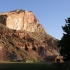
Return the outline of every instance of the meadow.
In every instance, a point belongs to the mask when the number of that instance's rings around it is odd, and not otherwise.
[[[56,66],[51,63],[30,63],[18,62],[0,62],[0,70],[67,70],[66,67],[67,66],[61,66],[61,68],[58,67],[60,66]],[[70,69],[69,68],[69,70],[70,70]]]

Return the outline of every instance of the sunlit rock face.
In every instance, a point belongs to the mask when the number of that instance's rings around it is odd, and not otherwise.
[[[32,32],[39,31],[40,31],[41,27],[42,29],[43,31],[44,29],[44,27],[43,29],[41,24],[39,24],[39,21],[36,17],[33,12],[29,11],[31,12],[22,10],[17,10],[15,11],[9,12],[0,14],[0,19],[1,17],[0,22],[4,24],[8,27],[8,28],[18,30],[24,30]]]
[[[30,59],[32,60],[32,58],[36,60],[38,57],[38,59],[41,58],[45,59],[46,57],[50,55],[50,56],[59,55],[58,49],[56,44],[57,40],[48,34],[47,34],[45,30],[39,22],[39,21],[36,17],[32,11],[19,10],[16,10],[12,11],[4,13],[0,13],[0,44],[1,42],[0,49],[0,60],[12,60],[10,59],[14,60],[21,59],[19,60]]]
[[[19,15],[15,15],[13,14],[9,16],[8,16],[6,20],[6,26],[11,29],[19,30],[22,29],[23,23],[22,19],[23,21],[23,17],[18,14]]]

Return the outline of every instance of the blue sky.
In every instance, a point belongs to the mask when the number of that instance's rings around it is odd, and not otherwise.
[[[12,11],[17,9],[21,9],[31,11],[33,11],[36,16],[39,20],[41,24],[42,24],[45,29],[47,33],[58,39],[62,39],[61,38],[63,34],[63,31],[61,27],[62,26],[66,25],[65,24],[65,19],[68,17],[70,17],[70,0],[0,0],[0,12],[5,12]]]

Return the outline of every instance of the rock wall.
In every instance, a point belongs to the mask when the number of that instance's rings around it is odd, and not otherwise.
[[[39,21],[36,17],[33,12],[29,11],[19,10],[14,10],[16,11],[8,12],[0,14],[0,23],[4,23],[2,24],[7,25],[5,26],[11,29],[20,30],[24,30],[32,32],[43,31],[45,31],[41,24],[39,24]]]
[[[2,57],[5,58],[3,57],[7,57],[3,60],[6,60],[9,56],[11,60],[12,59],[15,59],[18,55],[23,59],[30,58],[30,60],[32,55],[33,59],[36,57],[37,59],[37,56],[40,56],[45,59],[47,57],[45,56],[52,55],[57,55],[59,54],[57,50],[58,50],[56,43],[56,39],[49,35],[48,35],[44,29],[40,23],[39,25],[39,21],[33,13],[34,12],[22,10],[16,10],[14,11],[4,13],[0,13],[0,43],[3,44],[3,49],[1,44],[0,51],[1,54],[0,53],[1,58],[0,56],[1,61],[2,59]],[[2,54],[5,56],[2,56],[1,56]]]

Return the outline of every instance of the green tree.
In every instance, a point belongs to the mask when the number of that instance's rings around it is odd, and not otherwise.
[[[60,49],[60,53],[64,58],[65,61],[70,61],[70,18],[66,18],[68,19],[65,19],[65,23],[66,21],[65,26],[62,26],[62,28],[64,32],[62,37],[61,40],[59,40],[57,44],[58,44],[58,46]]]

